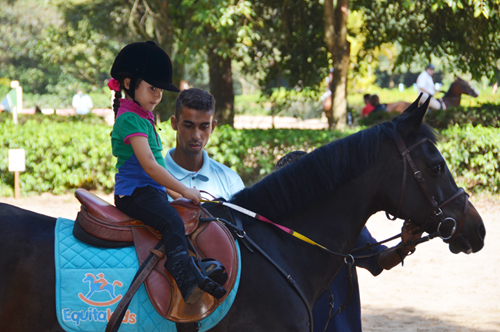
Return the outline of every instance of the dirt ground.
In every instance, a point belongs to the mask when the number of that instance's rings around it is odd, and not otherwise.
[[[485,246],[479,253],[469,255],[461,254],[455,255],[450,252],[447,245],[438,239],[420,245],[414,255],[405,259],[405,265],[396,267],[376,277],[371,276],[366,270],[358,269],[361,290],[362,312],[364,331],[371,332],[419,331],[439,332],[448,331],[473,332],[487,332],[500,331],[500,286],[498,281],[500,273],[500,255],[496,251],[495,243],[500,243],[500,198],[472,198],[473,203],[481,214],[487,231]],[[44,195],[18,199],[0,197],[0,202],[7,203],[50,216],[74,219],[79,209],[78,201],[72,195],[58,196]],[[388,221],[382,213],[372,216],[367,224],[373,235],[380,240],[399,233],[402,225],[401,221]],[[97,194],[102,198],[112,203],[112,195]]]

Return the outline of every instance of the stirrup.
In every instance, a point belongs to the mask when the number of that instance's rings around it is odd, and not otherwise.
[[[228,275],[224,266],[218,261],[214,259],[210,258],[205,258],[198,261],[197,260],[197,264],[201,271],[203,275],[211,279],[220,285],[224,285],[228,279]]]
[[[223,280],[224,276],[227,281],[227,273],[225,273],[225,268],[222,273],[220,267],[223,265],[216,261],[219,265],[215,264],[214,262],[210,262],[210,265],[215,267],[208,271],[204,269],[200,269],[197,261],[191,256],[188,263],[190,263],[197,280],[198,288],[203,291],[213,296],[214,298],[219,299],[223,297],[227,292],[225,288],[220,284],[214,280],[209,277],[214,273],[221,280]],[[201,266],[205,267],[207,265],[204,261]]]

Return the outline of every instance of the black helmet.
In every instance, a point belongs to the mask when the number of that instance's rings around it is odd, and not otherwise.
[[[432,63],[429,63],[426,67],[426,69],[433,69],[434,71],[435,67]]]
[[[116,79],[123,78],[123,74],[128,74],[139,78],[156,87],[166,90],[176,92],[180,91],[172,82],[172,63],[167,53],[153,42],[150,41],[146,42],[140,42],[132,43],[124,47],[117,55],[111,69],[111,76]]]

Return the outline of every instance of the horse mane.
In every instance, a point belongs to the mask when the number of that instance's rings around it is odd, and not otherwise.
[[[314,202],[325,198],[328,194],[338,190],[341,186],[359,175],[372,164],[379,154],[380,144],[383,136],[382,132],[391,127],[396,128],[400,119],[405,116],[396,117],[392,122],[386,122],[324,145],[294,162],[274,172],[250,187],[242,190],[233,197],[231,202],[246,208],[270,219],[278,221],[297,211],[301,210]],[[434,144],[436,141],[436,135],[430,127],[423,125],[421,130]]]
[[[317,149],[294,162],[272,173],[249,188],[243,190],[235,195],[231,201],[236,204],[241,205],[272,220],[278,220],[293,212],[301,209],[316,200],[324,198],[327,194],[339,189],[342,185],[358,175],[369,166],[378,154],[381,134],[381,126],[386,124],[381,124],[327,144]]]

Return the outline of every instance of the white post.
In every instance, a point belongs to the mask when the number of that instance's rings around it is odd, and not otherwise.
[[[9,157],[9,171],[15,172],[15,198],[16,200],[20,198],[20,172],[25,170],[26,165],[25,160],[25,149],[9,149],[8,153]]]
[[[11,80],[11,87],[12,89],[16,89],[16,106],[14,106],[12,110],[13,116],[13,120],[15,124],[18,124],[18,115],[22,110],[23,103],[22,100],[23,96],[22,95],[22,88],[17,80],[13,80],[12,82]]]

